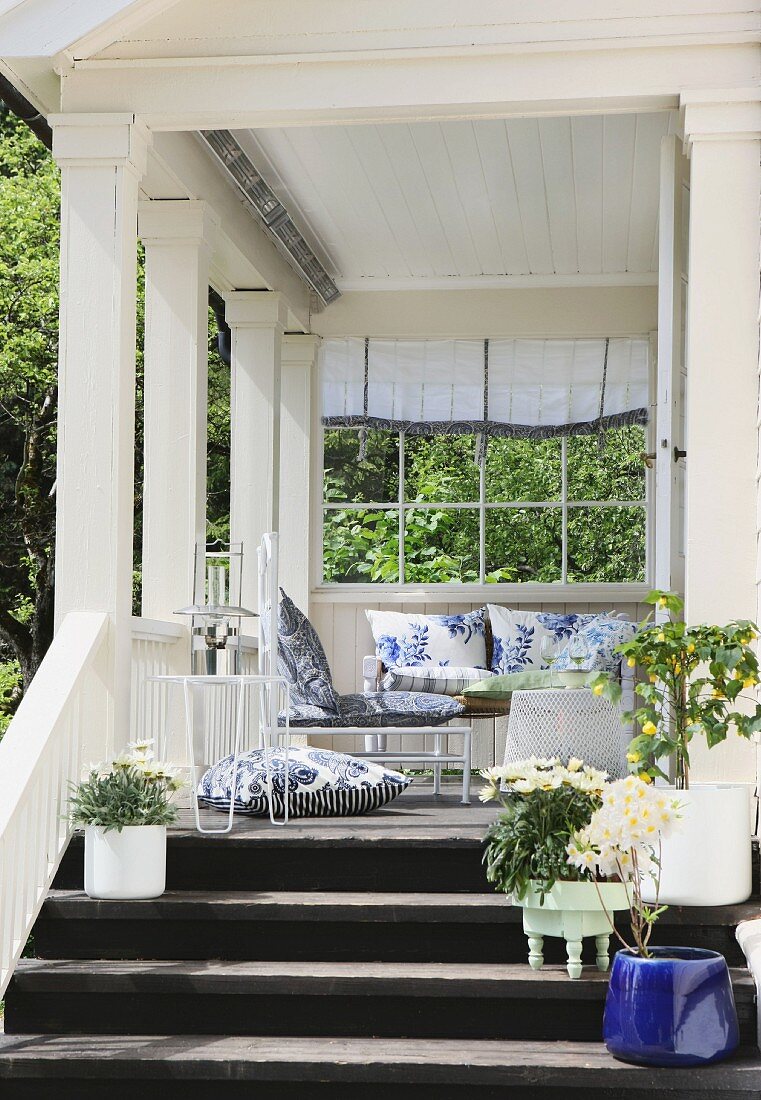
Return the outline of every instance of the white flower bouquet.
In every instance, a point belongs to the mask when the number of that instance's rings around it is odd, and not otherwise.
[[[610,914],[611,929],[625,946],[642,957],[649,958],[648,945],[654,923],[667,907],[658,905],[658,886],[660,879],[660,855],[661,839],[668,836],[677,825],[680,817],[680,802],[668,793],[633,775],[606,786],[602,794],[601,805],[594,811],[589,822],[574,832],[566,847],[567,860],[571,867],[597,881],[604,879],[619,879],[628,885],[630,901],[631,923],[634,946],[629,945],[615,928]],[[642,897],[642,882],[649,877],[656,882],[656,902],[652,905],[644,904]]]
[[[155,761],[151,740],[133,742],[108,764],[90,764],[82,781],[74,787],[70,803],[70,821],[77,827],[100,826],[107,831],[114,829],[120,832],[125,826],[173,824],[177,818],[177,808],[171,801],[172,795],[184,785],[173,766]]]

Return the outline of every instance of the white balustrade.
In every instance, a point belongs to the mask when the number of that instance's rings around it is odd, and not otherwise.
[[[78,781],[86,763],[104,757],[111,701],[107,676],[108,614],[97,612],[70,612],[65,618],[0,745],[0,997],[21,954],[69,840],[70,832],[66,814],[71,784]]]

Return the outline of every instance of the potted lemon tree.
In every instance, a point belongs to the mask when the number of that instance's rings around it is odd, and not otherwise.
[[[733,621],[724,626],[687,624],[680,618],[684,602],[674,594],[654,590],[645,601],[669,614],[666,622],[645,621],[633,639],[617,648],[630,667],[639,667],[643,676],[635,686],[639,705],[622,717],[638,724],[639,731],[628,747],[629,767],[646,782],[657,780],[672,784],[679,793],[684,815],[681,829],[663,842],[664,869],[660,885],[661,899],[671,904],[704,905],[732,904],[746,900],[751,890],[751,843],[748,787],[736,783],[690,783],[690,745],[696,737],[703,738],[711,749],[733,732],[748,739],[761,730],[761,708],[755,691],[759,681],[759,663],[752,646],[759,629],[748,620]],[[620,685],[605,672],[591,681],[592,690],[618,703],[621,693]],[[646,897],[654,897],[655,885],[652,877],[644,889]]]
[[[532,759],[486,770],[481,773],[487,782],[480,795],[481,801],[500,801],[503,810],[487,831],[484,858],[487,877],[496,889],[510,895],[513,904],[523,909],[523,928],[528,940],[530,966],[536,970],[544,965],[543,946],[545,935],[563,938],[566,942],[569,976],[575,980],[582,975],[581,953],[583,937],[595,936],[597,967],[603,971],[608,969],[610,928],[607,914],[630,906],[626,888],[622,881],[595,882],[592,870],[568,862],[567,847],[574,835],[588,825],[606,790],[606,774],[573,758],[564,766],[559,759]]]
[[[178,811],[171,798],[183,785],[171,766],[154,761],[151,741],[133,742],[108,765],[90,765],[85,778],[73,789],[69,809],[72,826],[84,828],[85,841],[85,891],[90,897],[104,899],[144,899],[158,897],[164,892],[166,877],[166,827],[176,821]]]

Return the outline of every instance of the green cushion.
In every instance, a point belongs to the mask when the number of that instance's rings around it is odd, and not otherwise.
[[[557,672],[551,675],[550,670],[533,670],[498,676],[483,680],[471,685],[462,692],[463,696],[484,699],[508,699],[515,690],[545,689],[555,687],[579,688],[585,686],[589,679],[590,673],[583,671]]]

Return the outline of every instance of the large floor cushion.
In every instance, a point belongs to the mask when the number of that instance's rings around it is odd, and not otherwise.
[[[386,667],[431,665],[486,668],[485,608],[458,615],[424,615],[372,610],[365,611],[376,643],[376,653]]]
[[[327,715],[338,715],[338,695],[333,686],[330,667],[319,637],[308,619],[281,588],[278,619],[278,671],[289,682],[291,702],[298,704],[305,704],[321,708]]]
[[[290,726],[295,727],[322,726],[336,728],[359,726],[369,728],[396,726],[424,726],[439,725],[462,715],[465,709],[462,704],[446,696],[426,693],[385,691],[371,693],[343,695],[339,697],[339,713],[334,716],[326,715],[318,708],[292,703],[290,711]],[[285,722],[281,714],[280,725]]]
[[[368,812],[390,802],[408,787],[410,779],[373,761],[361,760],[342,753],[307,746],[289,749],[287,779],[284,748],[260,749],[244,754],[239,758],[235,784],[235,812],[253,816],[268,816],[271,800],[276,815],[283,815],[285,793],[287,787],[290,816],[352,816]],[[202,777],[198,789],[199,799],[218,810],[229,811],[233,782],[233,757],[229,756],[212,767]],[[265,764],[265,751],[269,753],[270,778],[268,782]]]

